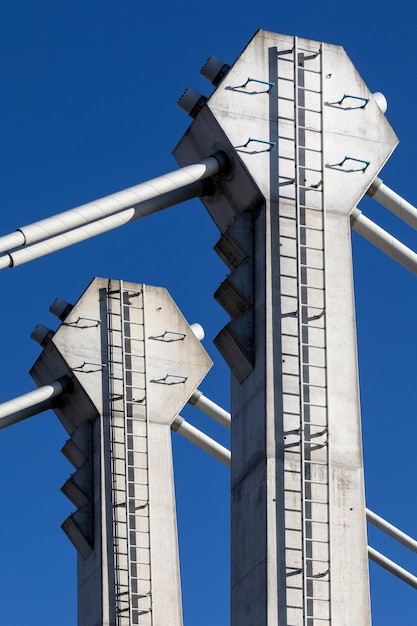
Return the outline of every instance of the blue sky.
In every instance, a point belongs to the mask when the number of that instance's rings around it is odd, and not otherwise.
[[[1,120],[0,127],[1,233],[6,233],[28,223],[177,168],[171,153],[191,121],[175,104],[186,87],[191,86],[209,95],[212,88],[198,73],[211,53],[232,63],[258,28],[343,45],[371,91],[382,91],[388,99],[387,116],[401,142],[381,174],[385,183],[416,204],[415,177],[417,66],[415,47],[415,8],[406,1],[372,3],[356,0],[346,3],[300,1],[288,4],[241,0],[239,7],[216,0],[203,5],[185,1],[150,3],[132,1],[64,0],[3,0],[0,23]],[[38,322],[57,327],[47,309],[57,295],[74,302],[95,275],[166,286],[189,322],[200,322],[206,330],[205,344],[215,363],[201,390],[227,409],[229,405],[228,370],[211,342],[227,318],[211,296],[228,271],[212,250],[219,233],[197,199],[31,264],[1,273],[3,303],[0,312],[2,346],[0,400],[6,400],[34,388],[28,373],[40,350],[28,337]],[[367,501],[369,507],[416,537],[417,504],[415,491],[417,425],[415,312],[417,308],[416,278],[357,236],[353,237]],[[76,585],[75,552],[59,526],[73,508],[59,491],[72,469],[60,452],[67,434],[51,411],[0,432],[0,491],[3,509],[0,521],[0,623],[4,626],[76,626]],[[174,439],[185,626],[229,626],[229,471],[178,437]],[[415,626],[416,592],[377,567],[370,565],[374,626]],[[416,234],[373,201],[365,199],[360,206],[366,214],[417,250]],[[417,558],[371,529],[369,543],[417,574]],[[228,446],[227,433],[190,407],[182,414]]]

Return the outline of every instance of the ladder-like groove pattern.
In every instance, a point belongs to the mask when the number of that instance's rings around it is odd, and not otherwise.
[[[114,289],[110,280],[107,297],[110,425],[110,449],[112,480],[111,486],[113,551],[114,555],[114,589],[116,626],[128,626],[138,624],[145,626],[152,626],[151,569],[149,503],[148,434],[146,392],[143,291],[132,291],[124,288],[121,280]]]
[[[287,583],[287,626],[317,626],[331,623],[330,585],[329,472],[326,355],[325,276],[325,224],[323,146],[322,57],[321,49],[300,49],[296,38],[292,49],[277,50],[279,219],[282,338],[282,365],[284,460],[285,556]]]

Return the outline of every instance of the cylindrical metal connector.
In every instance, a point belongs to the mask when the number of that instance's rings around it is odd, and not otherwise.
[[[213,85],[217,87],[218,85],[230,69],[230,65],[225,63],[215,55],[209,56],[209,58],[201,69],[201,74],[210,81]]]
[[[229,429],[231,428],[231,414],[202,394],[202,391],[196,389],[188,401],[188,403],[195,406],[207,415],[225,427]]]
[[[230,466],[231,462],[231,454],[229,450],[187,422],[180,416],[177,416],[171,425],[171,429],[177,432],[196,445],[226,465]]]
[[[372,197],[398,217],[413,228],[417,230],[417,208],[403,198],[387,186],[383,182],[380,178],[376,177],[367,192],[368,196]]]
[[[197,91],[192,88],[187,88],[184,92],[180,98],[177,103],[179,108],[187,113],[190,117],[195,118],[207,101],[207,97],[206,97]]]
[[[63,299],[58,297],[55,300],[49,308],[49,311],[59,319],[62,321],[65,319],[73,308],[73,305],[69,303]]]
[[[30,335],[31,339],[32,339],[38,343],[43,347],[45,347],[50,339],[55,335],[54,331],[53,331],[42,324],[37,324],[37,325]]]
[[[373,244],[413,273],[417,275],[417,254],[401,242],[364,215],[359,209],[355,208],[350,216],[352,228]]]
[[[46,410],[52,407],[52,399],[71,389],[71,381],[65,376],[49,384],[5,402],[0,404],[0,429],[2,429]]]

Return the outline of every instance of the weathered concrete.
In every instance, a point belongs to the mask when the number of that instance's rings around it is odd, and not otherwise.
[[[78,470],[62,489],[80,508],[64,522],[63,528],[78,550],[78,584],[79,626],[182,625],[182,613],[170,425],[212,366],[209,357],[165,289],[104,279],[95,279],[66,318],[46,347],[31,372],[38,385],[51,378],[51,372],[72,377],[74,392],[65,395],[57,413],[72,437],[64,452]]]
[[[218,180],[215,197],[202,199],[223,235],[217,249],[232,271],[218,298],[233,318],[215,341],[232,370],[232,626],[369,625],[370,617],[366,532],[349,216],[398,142],[378,105],[341,47],[259,31],[242,53],[189,128],[173,154],[182,165],[222,148],[234,164],[228,180]],[[239,267],[244,263],[248,276],[243,290]],[[252,212],[252,221],[240,219],[243,212]],[[234,307],[230,300],[234,289],[237,294]]]

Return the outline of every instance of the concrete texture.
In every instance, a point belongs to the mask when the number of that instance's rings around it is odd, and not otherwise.
[[[72,437],[63,452],[78,469],[62,489],[79,508],[62,525],[78,551],[78,582],[79,626],[154,626],[159,625],[182,626],[182,611],[170,425],[211,367],[211,361],[166,290],[161,288],[98,278],[91,283],[47,345],[31,372],[39,386],[55,372],[72,378],[74,391],[64,396],[57,413]]]
[[[232,626],[370,625],[369,590],[363,473],[349,215],[397,144],[397,139],[375,100],[341,47],[259,30],[209,99],[173,152],[181,166],[223,148],[233,164],[228,179],[218,178],[215,196],[202,200],[222,233],[217,249],[232,271],[216,296],[233,318],[215,341],[232,370]],[[242,289],[242,264],[252,268],[252,279]],[[243,212],[250,212],[253,218],[240,223]]]

